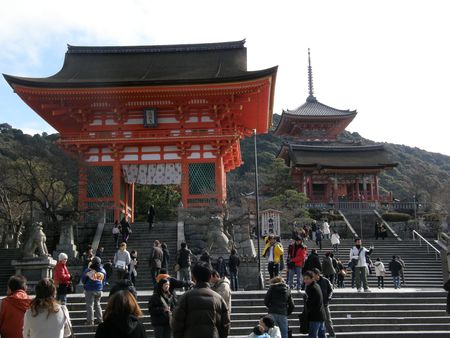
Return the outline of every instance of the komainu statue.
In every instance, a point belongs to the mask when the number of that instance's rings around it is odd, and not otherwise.
[[[42,222],[38,222],[34,223],[29,237],[23,248],[23,258],[32,258],[48,256],[48,252],[46,244],[46,237],[43,231]],[[35,253],[37,249],[37,256]]]
[[[210,253],[218,252],[219,253],[230,252],[230,242],[227,236],[225,235],[223,227],[223,218],[220,216],[212,216],[208,231],[207,244],[210,250]]]

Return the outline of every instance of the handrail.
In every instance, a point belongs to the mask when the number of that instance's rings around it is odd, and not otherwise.
[[[413,239],[414,240],[416,240],[416,235],[419,239],[420,246],[422,245],[422,241],[424,241],[427,245],[427,250],[428,254],[430,252],[429,250],[430,246],[435,252],[436,261],[438,258],[438,254],[439,256],[441,255],[440,251],[421,235],[415,230],[412,231]]]
[[[358,234],[356,232],[348,220],[342,212],[341,210],[338,210],[338,212],[342,217],[347,226],[350,230],[352,233],[354,238],[359,238]]]
[[[98,248],[103,232],[106,221],[106,210],[104,209],[102,210],[102,214],[99,218],[97,227],[96,232],[93,239],[92,243],[92,247],[94,254]]]
[[[438,235],[438,240],[440,240],[442,239],[443,236],[447,242],[450,242],[450,236],[447,234],[443,232],[439,232]]]
[[[382,217],[377,210],[373,210],[373,211],[376,215],[381,221],[384,225],[393,235],[398,241],[402,241],[402,240],[399,236],[393,229]]]

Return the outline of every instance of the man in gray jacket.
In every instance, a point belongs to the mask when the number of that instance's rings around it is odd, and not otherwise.
[[[231,312],[231,293],[230,282],[228,278],[224,276],[225,277],[220,277],[220,275],[217,270],[213,270],[211,276],[210,281],[211,289],[221,295],[227,305],[227,307],[230,314]]]
[[[153,249],[150,256],[150,260],[149,264],[151,269],[151,276],[154,288],[155,287],[156,287],[157,282],[156,281],[156,276],[158,276],[160,272],[161,266],[162,268],[163,255],[163,251],[162,251],[160,242],[157,240],[154,241]]]

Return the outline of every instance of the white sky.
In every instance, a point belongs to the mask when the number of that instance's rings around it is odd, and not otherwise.
[[[214,42],[247,39],[249,71],[279,65],[274,112],[279,113],[285,108],[293,109],[304,103],[307,96],[307,48],[311,47],[315,94],[322,103],[341,109],[357,109],[359,113],[347,129],[370,139],[404,144],[450,155],[450,144],[448,137],[450,114],[448,100],[450,73],[450,2],[437,0],[319,1],[233,1],[157,1],[147,0],[137,1],[89,0],[67,1],[1,0],[0,5],[0,72],[14,75],[33,76],[51,76],[61,68],[67,44],[78,45],[113,45],[160,44]],[[31,133],[53,130],[40,117],[28,108],[1,77],[0,82],[0,122],[6,122]]]

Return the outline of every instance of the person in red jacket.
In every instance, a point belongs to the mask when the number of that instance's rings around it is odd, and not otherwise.
[[[9,278],[8,284],[7,297],[0,301],[0,336],[3,338],[22,338],[22,331],[24,320],[24,315],[30,304],[31,300],[27,294],[26,278],[20,275],[16,275]]]
[[[66,253],[60,253],[58,257],[58,262],[54,268],[53,273],[53,278],[55,285],[57,288],[57,295],[56,299],[63,305],[66,305],[67,295],[71,288],[71,276],[67,267],[67,263],[68,257]]]
[[[294,273],[297,277],[296,286],[297,290],[300,290],[303,281],[302,274],[302,268],[304,264],[305,260],[307,256],[307,250],[308,252],[307,246],[303,245],[302,239],[299,237],[295,237],[295,243],[289,247],[288,258],[289,256],[290,261],[293,266],[289,269],[289,273],[288,278],[289,288],[292,289],[293,285]]]

